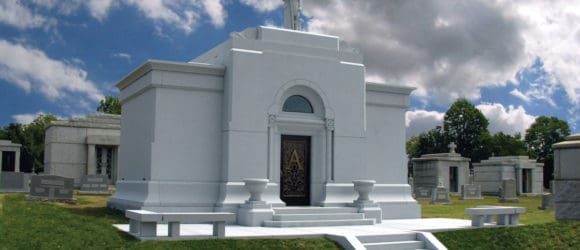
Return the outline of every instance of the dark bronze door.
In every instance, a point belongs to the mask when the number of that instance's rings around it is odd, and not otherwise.
[[[297,205],[310,205],[310,137],[306,136],[298,136],[282,135],[281,152],[281,198],[288,206]]]

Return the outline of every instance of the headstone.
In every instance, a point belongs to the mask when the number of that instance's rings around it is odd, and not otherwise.
[[[416,187],[414,190],[415,194],[415,198],[418,199],[430,199],[432,195],[432,188],[420,187]]]
[[[460,199],[464,200],[469,199],[483,199],[482,195],[481,194],[481,186],[479,185],[472,184],[468,184],[466,185],[462,185],[461,188],[461,195]]]
[[[508,179],[510,180],[502,180],[502,184],[500,188],[500,192],[499,202],[503,203],[508,202],[512,202],[516,203],[520,201],[517,197],[516,188],[516,181],[512,179]]]
[[[447,189],[443,187],[438,187],[433,189],[432,194],[431,200],[430,204],[451,204],[450,197],[449,193]]]
[[[81,180],[81,187],[78,193],[80,195],[108,195],[110,194],[108,186],[108,180],[107,176],[103,175],[84,175]]]
[[[409,176],[411,177],[408,177],[408,184],[409,184],[411,189],[411,193],[414,194],[414,181],[413,177]]]
[[[550,193],[546,193],[542,195],[542,203],[539,209],[544,210],[554,210],[554,195]]]
[[[36,175],[31,177],[31,185],[30,192],[28,197],[30,200],[53,201],[72,203],[76,203],[76,201],[73,197],[73,192],[74,178],[67,178],[59,176],[51,175]]]
[[[29,182],[31,174],[27,173],[19,172],[0,172],[0,192],[21,192],[25,193],[29,192]]]

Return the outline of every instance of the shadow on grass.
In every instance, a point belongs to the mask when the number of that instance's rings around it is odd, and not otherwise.
[[[87,207],[85,208],[63,208],[67,211],[73,214],[78,215],[95,219],[106,219],[111,220],[115,224],[127,224],[128,222],[124,215],[122,211],[117,210],[105,207]]]

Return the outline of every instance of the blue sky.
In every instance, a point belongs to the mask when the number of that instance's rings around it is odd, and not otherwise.
[[[528,1],[478,1],[460,2],[438,1],[313,1],[303,0],[303,10],[306,21],[303,30],[339,36],[362,51],[367,69],[367,80],[416,87],[406,119],[408,137],[441,124],[443,114],[457,97],[466,97],[490,119],[490,132],[522,133],[539,115],[556,116],[569,122],[572,132],[580,133],[580,12],[577,1],[532,2]],[[149,58],[185,62],[228,39],[229,33],[260,25],[282,26],[282,0],[194,0],[151,0],[147,1],[125,0],[31,0],[27,1],[3,0],[0,4],[0,127],[12,122],[26,123],[40,113],[51,113],[64,118],[94,113],[100,99],[106,95],[118,95],[115,83]]]

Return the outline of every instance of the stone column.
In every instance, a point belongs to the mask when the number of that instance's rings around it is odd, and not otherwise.
[[[332,161],[332,157],[333,147],[332,143],[334,127],[334,119],[326,119],[326,173],[326,182],[333,182],[334,180],[334,171]]]
[[[268,149],[267,156],[268,154],[267,165],[268,163],[267,170],[267,178],[272,181],[272,174],[273,170],[272,169],[274,166],[274,157],[275,153],[274,153],[275,125],[276,120],[277,116],[272,114],[268,116]]]
[[[87,144],[88,148],[87,155],[87,175],[91,175],[96,174],[96,148],[94,144]]]
[[[19,172],[21,171],[20,168],[21,167],[20,164],[20,149],[17,149],[15,152],[15,172]]]

